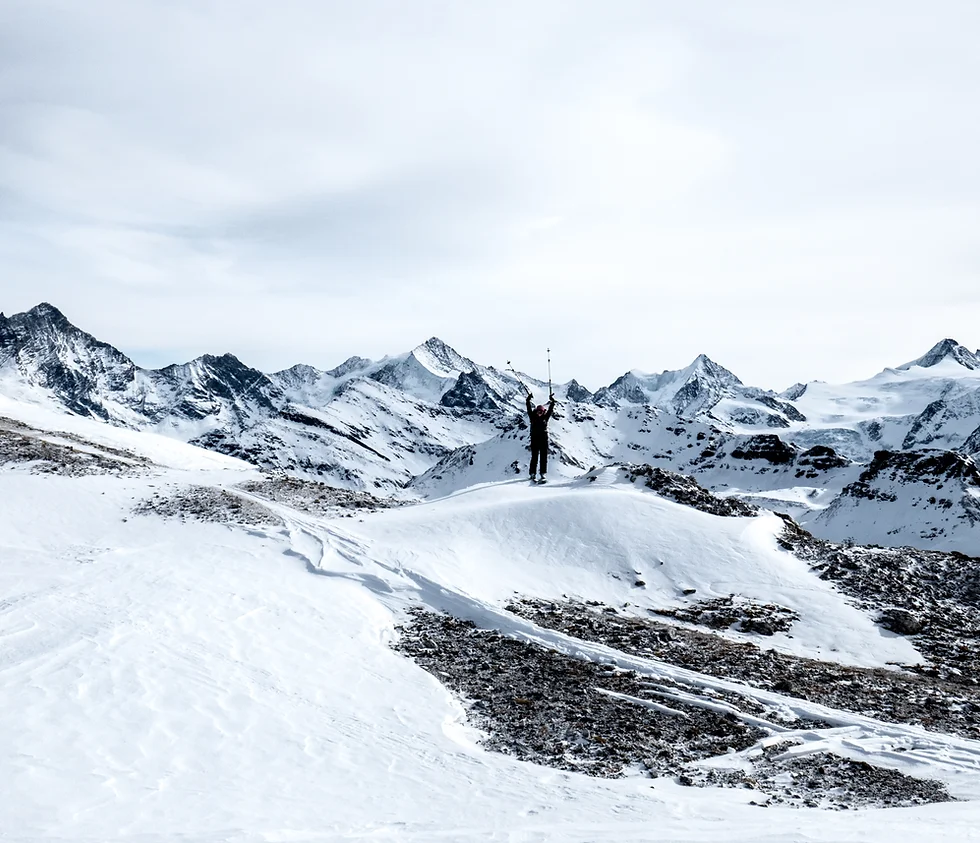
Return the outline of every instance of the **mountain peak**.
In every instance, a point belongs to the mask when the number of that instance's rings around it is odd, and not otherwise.
[[[733,385],[742,385],[741,381],[734,373],[710,359],[707,355],[702,353],[698,355],[686,371],[692,374],[699,372],[703,372],[708,375],[723,382]]]
[[[94,350],[102,350],[120,358],[125,358],[119,351],[75,326],[58,308],[46,302],[42,302],[29,310],[3,319],[7,334],[8,345],[22,348],[27,345],[34,345],[45,354],[53,353],[51,346],[53,334],[58,335],[78,353],[80,348],[85,347]],[[131,364],[126,357],[125,362]]]
[[[434,351],[447,349],[450,348],[445,342],[436,336],[432,336],[420,345]]]
[[[669,410],[681,417],[688,418],[699,412],[708,412],[725,395],[742,386],[742,382],[731,372],[701,353],[690,365],[680,370],[667,370],[659,374],[649,374],[635,370],[629,371],[608,387],[604,387],[594,394],[596,403],[603,403],[624,401],[635,404],[647,404]]]
[[[424,367],[441,377],[457,377],[459,373],[472,371],[476,368],[474,363],[461,355],[453,348],[437,337],[431,337],[410,352]]]
[[[897,368],[903,371],[914,367],[929,368],[935,366],[945,360],[949,359],[970,370],[980,370],[980,354],[976,354],[960,344],[954,339],[946,338],[935,345],[923,356]]]
[[[20,315],[25,326],[30,326],[30,330],[36,330],[40,327],[49,326],[62,331],[70,329],[78,330],[58,308],[46,302],[42,302]]]
[[[30,309],[27,313],[34,316],[59,317],[64,318],[62,312],[55,306],[47,302],[42,302]]]
[[[347,375],[353,372],[369,367],[373,362],[368,359],[355,355],[348,358],[341,364],[327,371],[328,375],[339,378]]]

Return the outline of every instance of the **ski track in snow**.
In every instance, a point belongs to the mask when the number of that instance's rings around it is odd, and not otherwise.
[[[651,529],[642,519],[687,518],[683,508],[603,478],[592,487],[559,483],[540,490],[513,483],[471,490],[441,502],[343,519],[320,519],[234,488],[250,471],[206,458],[195,467],[193,449],[168,453],[176,466],[137,478],[61,478],[0,471],[0,709],[4,717],[0,762],[0,838],[19,841],[281,841],[324,840],[603,841],[977,840],[978,808],[970,801],[911,809],[833,813],[748,806],[753,793],[682,788],[666,780],[603,780],[530,765],[481,750],[459,704],[436,680],[387,647],[405,608],[420,604],[562,653],[676,681],[689,690],[673,696],[703,706],[698,689],[727,689],[834,725],[829,729],[796,733],[774,728],[772,740],[799,737],[794,753],[830,751],[947,782],[954,796],[980,800],[980,744],[837,711],[620,652],[538,627],[502,609],[514,584],[551,595],[588,590],[610,602],[632,592],[611,574],[660,561],[685,576],[696,574],[671,555],[713,518],[695,512],[689,525],[655,522],[664,535],[642,560],[580,524],[577,534],[563,518],[609,504],[623,514],[628,543]],[[282,517],[282,527],[234,527],[133,516],[130,509],[147,495],[191,484],[214,484],[261,503]],[[765,523],[719,519],[718,553],[767,548]],[[801,570],[791,567],[773,587],[790,596],[800,584]],[[800,600],[829,600],[827,587],[815,579]],[[576,546],[596,567],[582,571],[564,557]],[[705,588],[739,583],[710,571]],[[522,532],[534,548],[514,549]],[[841,601],[838,618],[857,618]],[[735,754],[707,763],[738,764]]]

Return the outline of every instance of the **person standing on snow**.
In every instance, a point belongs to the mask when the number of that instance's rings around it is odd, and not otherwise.
[[[555,403],[554,394],[550,396],[547,408],[541,404],[535,408],[532,405],[532,396],[529,392],[526,397],[526,404],[530,427],[530,444],[531,450],[530,473],[530,480],[534,482],[537,467],[540,458],[540,471],[539,482],[545,482],[546,478],[549,442],[547,425],[553,414]]]

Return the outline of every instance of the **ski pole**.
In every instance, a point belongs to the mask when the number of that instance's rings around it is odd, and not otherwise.
[[[548,374],[549,392],[549,399],[554,401],[556,405],[561,406],[561,402],[559,402],[554,398],[552,384],[551,364],[550,347],[546,349],[547,353]]]
[[[514,368],[510,360],[508,360],[507,363],[508,369],[514,376],[520,386],[521,386],[528,396],[532,394],[530,390],[524,383]]]

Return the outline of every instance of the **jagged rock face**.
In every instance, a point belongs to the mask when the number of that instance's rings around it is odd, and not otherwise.
[[[644,486],[662,496],[681,504],[687,505],[709,514],[727,517],[750,517],[758,514],[758,509],[735,498],[719,498],[704,488],[692,478],[648,465],[626,465],[621,469],[632,484],[641,479]]]
[[[951,360],[970,370],[980,370],[980,352],[975,354],[954,340],[947,338],[938,343],[923,356],[899,368],[904,370],[917,366],[923,368],[931,368],[946,360]]]
[[[344,377],[356,371],[364,370],[372,364],[371,360],[357,356],[351,356],[346,360],[335,368],[328,370],[326,374],[336,378]]]
[[[794,459],[797,452],[794,447],[785,443],[776,434],[759,434],[748,438],[731,451],[732,458],[747,460],[764,460],[774,465],[790,464]]]
[[[457,379],[456,384],[442,396],[439,403],[443,406],[457,409],[491,411],[499,410],[499,405],[494,401],[489,387],[483,378],[475,372],[462,372]]]
[[[461,355],[440,339],[433,336],[424,343],[413,350],[412,354],[424,364],[441,371],[448,372],[454,372],[471,371],[476,368],[476,364]]]
[[[857,480],[845,486],[839,496],[813,520],[812,526],[821,535],[836,541],[861,539],[865,543],[900,545],[975,553],[980,547],[980,472],[972,460],[961,453],[946,451],[897,452],[879,451]]]
[[[682,417],[688,417],[697,412],[707,412],[725,396],[731,394],[733,388],[741,386],[741,382],[733,373],[701,354],[688,368],[676,371],[665,371],[657,375],[649,375],[636,372],[627,372],[612,384],[597,391],[594,397],[597,404],[616,405],[621,403],[650,404],[669,410]]]
[[[73,326],[58,309],[44,302],[29,311],[9,317],[0,317],[0,368],[15,367],[29,383],[51,390],[66,407],[74,412],[106,419],[108,414],[101,400],[102,393],[126,390],[135,378],[136,366],[130,359],[114,348]]]
[[[142,370],[122,353],[74,326],[54,306],[44,304],[0,322],[0,367],[16,367],[27,381],[51,390],[66,408],[81,415],[91,415],[105,420],[132,423],[140,418],[155,424],[166,418],[200,420],[225,408],[225,415],[241,424],[250,413],[277,413],[281,400],[277,390],[265,375],[246,366],[231,354],[219,356],[206,355],[188,364],[170,366],[160,370]]]
[[[960,450],[968,456],[975,456],[980,455],[980,426],[975,430],[974,430],[966,440]]]
[[[719,422],[728,427],[754,427],[787,428],[794,422],[805,422],[806,418],[795,406],[768,391],[746,386],[730,371],[702,354],[686,369],[662,372],[658,375],[629,372],[595,393],[592,400],[600,406],[618,408],[630,405],[646,405],[670,412],[683,419]]]
[[[617,408],[628,405],[647,405],[665,410],[687,420],[705,420],[719,421],[729,427],[752,427],[787,428],[793,422],[805,422],[806,418],[795,406],[767,391],[746,386],[730,371],[701,354],[690,366],[682,370],[661,372],[658,376],[629,371],[612,384],[597,391],[592,398],[597,405]]]
[[[566,396],[569,401],[581,403],[592,402],[594,397],[593,393],[573,379],[567,386]]]
[[[453,386],[462,372],[475,372],[478,368],[475,363],[463,357],[437,338],[431,338],[407,354],[383,364],[368,375],[372,379],[391,388],[406,391],[425,400],[438,403],[444,393]]]
[[[164,383],[171,391],[171,400],[150,416],[155,420],[167,416],[195,420],[216,414],[220,408],[226,408],[238,425],[243,425],[251,415],[263,416],[276,415],[285,402],[281,392],[266,375],[244,364],[230,353],[220,356],[205,355],[188,364],[174,365],[150,374],[151,379],[159,385]]]
[[[707,410],[716,403],[719,397],[715,391],[715,384],[710,381],[704,381],[698,376],[694,376],[677,391],[671,403],[671,409],[682,417],[688,417],[692,408]]]
[[[806,416],[801,413],[796,407],[786,401],[781,401],[774,397],[769,395],[760,395],[757,400],[774,410],[786,416],[789,420],[797,422],[807,422]]]
[[[972,459],[951,451],[900,453],[885,451],[877,451],[873,460],[861,477],[859,483],[871,483],[885,477],[893,482],[902,482],[911,479],[931,483],[941,484],[946,481],[961,479],[980,488],[980,471]]]
[[[684,382],[671,399],[667,408],[682,418],[694,418],[713,409],[723,397],[733,393],[736,388],[742,385],[740,380],[732,373],[703,355],[701,355],[690,368],[693,369]]]
[[[612,384],[597,391],[594,396],[596,403],[604,405],[615,405],[621,401],[638,404],[646,403],[647,396],[641,387],[636,376],[631,371],[616,379]]]
[[[789,422],[782,416],[764,411],[754,407],[743,407],[729,411],[728,418],[737,425],[745,427],[756,427],[763,426],[771,428],[789,428]]]
[[[798,466],[811,466],[815,469],[825,471],[850,465],[850,461],[836,453],[834,449],[828,446],[817,445],[803,452],[796,461]]]
[[[807,385],[802,383],[797,383],[782,392],[780,396],[788,401],[795,401],[802,397],[807,392]]]
[[[980,389],[964,392],[954,393],[951,387],[942,397],[930,403],[926,407],[913,421],[901,445],[902,450],[914,450],[926,447],[935,448],[955,448],[964,444],[966,436],[980,418]]]
[[[315,383],[321,376],[321,372],[312,366],[304,364],[297,364],[287,369],[277,372],[270,376],[280,387],[289,388],[293,388],[300,387]]]

